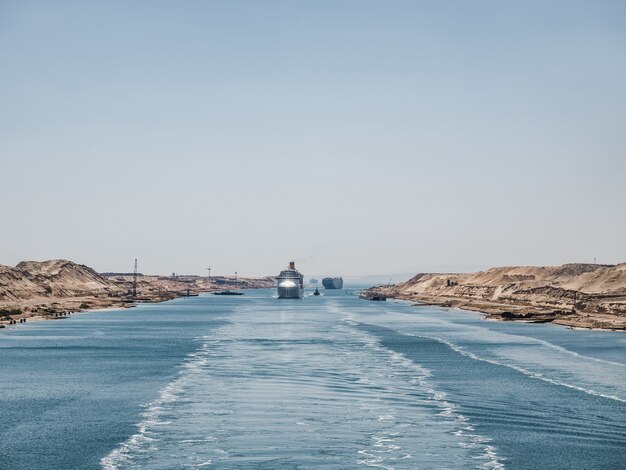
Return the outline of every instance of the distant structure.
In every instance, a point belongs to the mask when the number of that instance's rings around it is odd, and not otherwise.
[[[135,259],[134,265],[133,280],[133,284],[132,297],[135,298],[137,294],[137,289],[138,263],[137,259]]]
[[[343,287],[343,281],[342,277],[326,277],[322,279],[322,285],[323,285],[325,289],[342,289]]]
[[[209,268],[204,268],[208,270],[208,279],[211,279],[211,267],[207,267]]]

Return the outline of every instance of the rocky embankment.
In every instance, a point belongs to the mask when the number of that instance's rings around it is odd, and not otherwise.
[[[256,278],[241,278],[186,276],[167,277],[161,276],[137,275],[137,294],[132,296],[133,286],[133,275],[126,273],[112,273],[100,274],[88,267],[65,260],[52,260],[42,262],[28,261],[20,263],[14,267],[0,265],[0,325],[22,321],[31,317],[44,318],[62,318],[70,313],[90,309],[128,307],[137,302],[158,302],[189,295],[196,295],[201,292],[234,289],[265,288],[274,287],[275,281],[273,277]]]
[[[538,267],[498,267],[477,273],[447,274],[420,274],[401,284],[390,286],[380,286],[369,289],[369,293],[380,293],[392,298],[414,301],[418,303],[451,307],[484,312],[488,318],[508,321],[549,322],[575,327],[626,330],[626,263],[616,265],[570,264],[560,266]]]

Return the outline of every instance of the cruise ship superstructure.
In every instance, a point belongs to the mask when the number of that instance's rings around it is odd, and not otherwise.
[[[302,298],[304,291],[303,275],[295,268],[295,262],[291,261],[289,264],[288,268],[280,272],[280,273],[276,278],[277,282],[278,298]]]

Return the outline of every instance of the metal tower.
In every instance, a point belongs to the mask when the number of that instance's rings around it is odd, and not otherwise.
[[[137,294],[137,275],[138,277],[137,268],[137,259],[135,259],[134,267],[133,280],[133,284],[132,297],[135,298]]]

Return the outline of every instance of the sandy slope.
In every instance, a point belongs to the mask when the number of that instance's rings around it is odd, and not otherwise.
[[[126,274],[111,274],[103,275],[84,265],[80,265],[66,260],[51,260],[42,262],[28,261],[20,263],[14,267],[0,265],[0,311],[0,324],[6,324],[12,319],[39,317],[62,318],[66,313],[90,309],[113,307],[127,307],[136,302],[156,302],[205,291],[217,290],[273,287],[275,283],[274,278],[240,278],[236,280],[232,278],[218,277],[183,276],[171,277],[138,275],[137,296],[131,297],[133,276]],[[20,313],[7,314],[9,310],[19,309]]]
[[[374,288],[387,296],[426,303],[452,306],[485,312],[492,318],[541,322],[552,322],[573,326],[619,329],[626,329],[626,262],[618,265],[572,264],[545,267],[529,266],[495,267],[482,272],[457,274],[419,274],[403,284]]]

